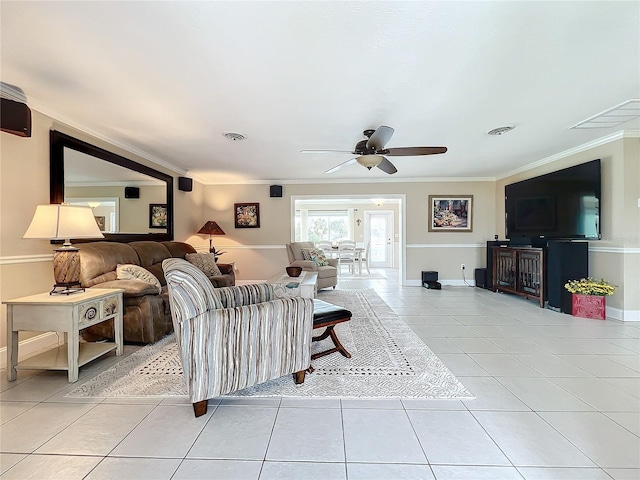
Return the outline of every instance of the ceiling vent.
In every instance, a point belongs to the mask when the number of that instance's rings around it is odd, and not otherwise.
[[[514,129],[516,127],[513,125],[507,125],[509,126],[504,126],[493,129],[486,132],[489,135],[497,136],[502,135]]]
[[[617,126],[640,117],[640,99],[631,99],[591,117],[584,120],[570,127],[570,129],[581,129],[608,128]]]
[[[238,133],[230,132],[226,132],[222,135],[228,139],[235,141],[240,141],[246,139],[246,136],[242,134]]]

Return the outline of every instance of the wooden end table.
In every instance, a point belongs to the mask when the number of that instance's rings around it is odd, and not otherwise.
[[[44,293],[3,301],[7,306],[7,373],[9,381],[15,381],[18,369],[68,370],[69,382],[77,382],[79,367],[115,349],[118,356],[123,354],[123,289],[100,289],[96,288],[69,295],[51,295]],[[62,345],[18,362],[18,331],[64,332],[66,346]],[[79,333],[82,329],[112,319],[114,320],[115,334],[115,342],[79,342]]]

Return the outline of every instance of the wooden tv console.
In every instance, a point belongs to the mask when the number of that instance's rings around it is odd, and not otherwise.
[[[493,251],[493,281],[492,290],[511,293],[537,300],[541,308],[544,308],[545,303],[544,293],[545,265],[544,248],[518,247],[495,247]]]

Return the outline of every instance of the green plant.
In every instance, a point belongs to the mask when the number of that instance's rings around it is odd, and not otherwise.
[[[606,280],[602,279],[598,281],[590,277],[588,278],[583,278],[579,280],[571,280],[563,286],[571,293],[586,295],[607,296],[613,294],[617,287],[608,283]]]

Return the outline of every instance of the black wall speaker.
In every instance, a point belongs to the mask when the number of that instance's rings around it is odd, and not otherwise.
[[[178,180],[178,188],[180,191],[191,192],[193,188],[193,181],[191,178],[183,177],[179,177]]]
[[[130,199],[138,199],[140,196],[140,189],[137,187],[125,187],[124,194],[125,192],[125,198]]]
[[[0,100],[0,130],[5,132],[23,137],[31,137],[31,112],[26,104],[8,99],[2,98]]]
[[[280,185],[271,185],[270,188],[270,197],[282,197],[283,195],[283,187]]]

